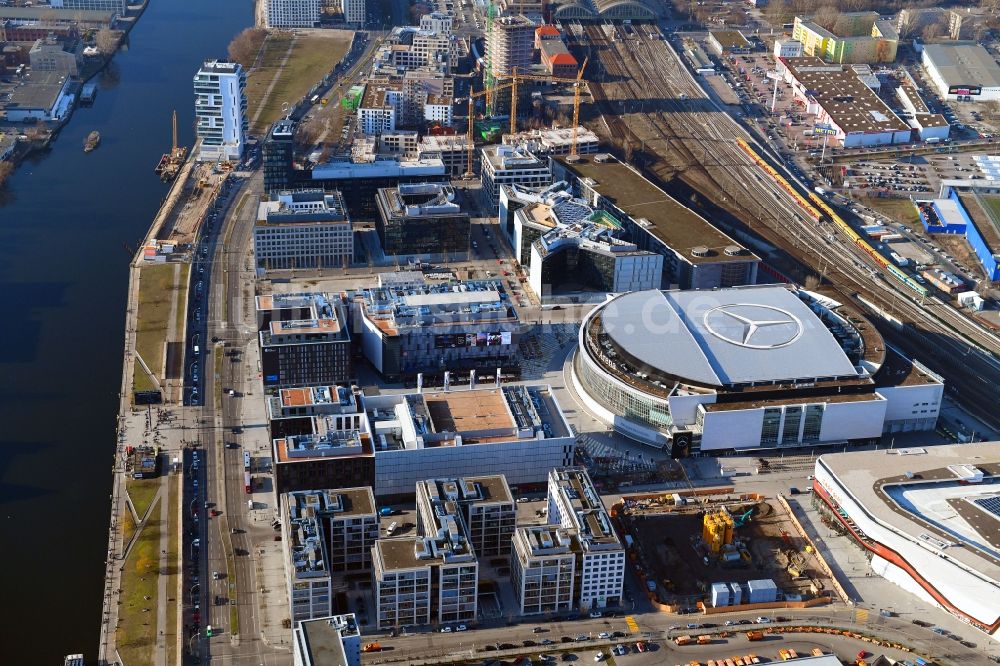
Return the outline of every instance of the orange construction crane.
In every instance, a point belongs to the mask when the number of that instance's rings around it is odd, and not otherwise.
[[[468,118],[467,141],[467,169],[463,177],[470,178],[474,176],[473,167],[474,139],[474,126],[475,114],[474,101],[476,97],[487,96],[490,100],[496,92],[508,88],[514,88],[515,84],[511,81],[482,90],[478,92],[470,92],[468,99]]]
[[[558,83],[574,83],[574,105],[571,155],[577,155],[577,144],[579,121],[580,98],[583,84],[587,83],[582,77],[589,60],[589,56],[580,68],[575,78],[556,77],[549,75],[532,75],[520,74],[515,67],[510,77],[511,93],[510,128],[511,134],[515,134],[517,130],[516,120],[517,116],[518,91],[518,81],[525,80],[544,81]]]

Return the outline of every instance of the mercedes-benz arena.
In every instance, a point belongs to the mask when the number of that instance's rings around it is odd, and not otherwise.
[[[813,490],[824,513],[869,552],[872,569],[877,573],[929,603],[946,610],[967,623],[996,637],[1000,624],[1000,470],[1000,442],[825,454],[816,459]]]
[[[771,285],[710,290],[630,292],[613,298],[591,311],[581,326],[573,370],[574,384],[590,411],[628,437],[655,446],[670,446],[675,457],[697,452],[862,443],[878,439],[883,433],[934,429],[944,389],[940,379],[925,368],[889,349],[872,325],[859,314],[818,293]]]

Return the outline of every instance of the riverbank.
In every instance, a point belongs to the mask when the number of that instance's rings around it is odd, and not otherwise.
[[[77,80],[72,83],[74,99],[67,115],[59,120],[54,126],[48,126],[51,122],[45,124],[44,130],[38,124],[28,129],[30,133],[21,133],[17,127],[12,124],[0,127],[0,133],[7,131],[19,137],[25,135],[26,139],[19,139],[13,153],[5,161],[12,164],[14,171],[24,161],[36,154],[48,150],[63,128],[69,123],[80,104],[80,89],[107,69],[113,62],[114,58],[127,42],[128,36],[148,7],[149,0],[144,0],[141,4],[129,5],[128,12],[134,12],[119,20],[119,41],[113,52],[105,55],[98,61],[89,63],[85,61],[84,68]],[[34,137],[39,131],[45,131],[43,136]],[[0,181],[0,187],[4,186],[4,181]]]

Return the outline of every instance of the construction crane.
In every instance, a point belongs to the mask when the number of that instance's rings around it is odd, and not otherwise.
[[[577,155],[577,147],[579,119],[580,98],[583,84],[587,83],[582,77],[589,60],[589,56],[580,68],[575,78],[556,77],[549,75],[534,75],[520,74],[515,67],[510,77],[511,94],[510,127],[511,134],[516,133],[517,129],[516,121],[517,117],[518,89],[518,82],[522,80],[544,81],[558,83],[572,83],[574,87],[574,104],[571,155]]]
[[[468,117],[467,140],[467,169],[463,177],[470,178],[474,176],[473,167],[474,139],[474,126],[475,114],[474,101],[476,97],[486,96],[489,101],[496,92],[508,88],[513,88],[515,82],[511,81],[503,84],[482,90],[478,92],[470,92],[468,99]]]

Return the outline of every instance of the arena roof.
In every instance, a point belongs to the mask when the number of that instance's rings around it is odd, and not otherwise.
[[[844,377],[856,377],[858,373],[838,342],[807,304],[785,287],[766,286],[705,291],[648,291],[628,293],[608,303],[602,311],[603,330],[622,351],[650,367],[697,384],[714,386],[795,380],[802,382]]]

